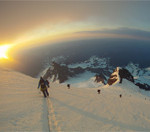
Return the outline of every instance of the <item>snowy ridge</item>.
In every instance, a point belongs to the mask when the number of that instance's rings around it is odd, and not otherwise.
[[[79,82],[90,80],[90,78],[96,76],[94,75],[104,74],[102,75],[106,83],[106,78],[108,78],[112,71],[113,67],[109,66],[109,58],[99,58],[95,56],[90,57],[89,59],[84,61],[84,62],[69,64],[66,61],[66,65],[65,63],[66,59],[65,58],[61,56],[62,57],[57,57],[52,59],[50,65],[49,63],[49,67],[42,71],[40,75],[44,76],[45,79],[50,78],[50,81],[51,79],[53,83],[54,82],[57,80],[61,83],[68,82],[72,82],[81,83]],[[79,81],[75,81],[75,79],[77,80]]]
[[[1,78],[0,83],[0,90],[3,92],[0,92],[0,130],[4,132],[13,131],[42,131],[46,132],[51,131],[62,131],[66,132],[71,131],[150,131],[150,96],[145,96],[143,93],[150,95],[150,92],[146,92],[143,90],[137,89],[137,86],[123,78],[122,84],[117,83],[111,86],[102,85],[97,88],[81,88],[71,85],[70,89],[67,88],[66,84],[51,83],[49,88],[50,96],[49,98],[44,98],[42,94],[39,94],[36,88],[39,80],[30,77],[10,70],[5,69],[5,70],[0,69],[1,74],[0,75]],[[101,92],[99,95],[96,91],[100,88]],[[120,93],[122,96],[120,99]],[[86,81],[85,83],[89,85]],[[82,86],[82,84],[77,84]]]
[[[114,77],[111,79],[116,79],[117,80],[114,84],[115,86],[115,84],[120,82],[119,71],[119,69],[122,69],[119,67],[117,67],[115,72],[114,72],[110,75]]]
[[[139,65],[137,64],[130,63],[125,67],[128,71],[129,69],[129,71],[134,77],[136,83],[140,83],[145,84],[143,83],[150,85],[150,72],[149,68],[144,68],[144,69],[139,67]]]
[[[118,80],[113,86],[114,87],[118,88],[122,88],[122,89],[127,91],[128,92],[132,93],[133,94],[139,93],[141,91],[138,86],[137,86],[133,83],[125,79],[124,78],[121,84],[120,84]],[[109,87],[107,84],[108,88],[109,88]],[[110,85],[110,87],[111,87],[111,86]],[[146,92],[145,91],[145,93],[146,93]]]
[[[107,58],[99,58],[95,56],[90,57],[88,60],[87,60],[83,62],[79,63],[73,64],[68,65],[69,68],[78,68],[76,67],[86,68],[90,67],[91,68],[104,68],[108,67],[108,65],[109,59]]]
[[[38,80],[22,74],[13,71],[8,69],[0,68],[0,78],[1,76],[0,85],[0,90],[4,91],[0,93],[0,98],[1,96],[0,105],[1,109],[0,110],[0,130],[3,131],[61,131],[60,127],[58,125],[58,121],[56,120],[55,113],[51,100],[48,98],[46,99],[41,96],[43,96],[41,92],[40,91],[40,95],[36,89],[36,88],[38,84]]]
[[[52,81],[56,81],[59,83],[71,83],[71,84],[84,82],[88,81],[89,84],[90,77],[91,78],[95,76],[95,75],[99,75],[100,77],[104,79],[105,84],[106,84],[111,74],[112,72],[113,74],[113,70],[116,67],[110,66],[109,61],[110,63],[110,58],[100,58],[96,56],[91,56],[89,59],[82,62],[72,63],[71,65],[71,61],[68,65],[67,61],[67,57],[59,56],[58,57],[54,57],[51,61],[53,61],[57,62],[58,65],[53,67],[53,63],[49,64],[49,68],[47,68],[42,72],[42,76],[46,74],[46,79],[48,77],[50,77]],[[131,73],[135,80],[135,83],[146,84],[150,85],[150,72],[149,68],[140,68],[138,64],[135,64],[131,62],[126,66],[121,68],[124,68],[128,70]],[[118,80],[119,81],[115,76],[114,74],[114,79]],[[91,81],[91,86],[93,86],[92,83]],[[48,73],[47,75],[47,72],[48,71],[49,71]],[[47,63],[46,65],[48,66]],[[65,72],[60,72],[63,71]]]
[[[0,67],[0,91],[1,89],[0,96],[0,131],[4,132],[13,131],[49,131],[48,125],[47,110],[47,106],[46,102],[41,96],[38,92],[37,89],[38,80],[20,73],[7,69],[1,69]]]
[[[128,80],[129,80],[136,84],[139,88],[147,90],[150,90],[150,72],[149,68],[140,68],[138,64],[133,64],[131,61],[127,66],[120,68],[122,67],[118,67],[114,73],[113,72],[114,67],[109,65],[109,58],[100,58],[96,56],[93,56],[83,62],[71,64],[65,63],[66,60],[67,62],[67,58],[66,58],[62,56],[51,59],[54,61],[57,61],[51,63],[49,68],[48,68],[41,74],[44,74],[44,78],[46,79],[48,78],[53,82],[63,83],[72,84],[77,87],[97,87],[101,84],[96,84],[95,81],[98,83],[98,82],[102,82],[103,84],[107,84],[111,85],[115,83],[113,82],[117,83],[122,81],[122,77],[127,79]],[[96,77],[96,80],[91,81],[93,77]],[[121,76],[121,80],[118,74],[118,71]],[[82,82],[82,86],[81,84]]]
[[[138,64],[134,64],[131,62],[125,67],[134,77],[138,76],[143,75],[143,71],[140,69]]]
[[[79,74],[72,78],[70,78],[66,81],[63,83],[68,83],[73,84],[81,82],[85,82],[91,80],[91,78],[95,76],[95,73],[89,72],[91,71],[86,71],[86,72]],[[90,79],[89,80],[89,78],[90,78]],[[94,80],[93,79],[93,81],[94,81]]]
[[[84,88],[97,88],[101,86],[105,86],[104,85],[103,83],[99,83],[95,82],[95,77],[90,78],[89,80],[78,83],[76,83],[72,84],[73,87]]]

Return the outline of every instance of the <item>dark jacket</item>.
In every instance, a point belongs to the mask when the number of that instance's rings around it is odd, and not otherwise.
[[[48,85],[44,79],[42,78],[40,78],[40,80],[38,84],[38,89],[41,85],[41,91],[43,91],[47,89]]]

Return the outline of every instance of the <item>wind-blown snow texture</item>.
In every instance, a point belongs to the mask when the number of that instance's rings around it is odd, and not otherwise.
[[[139,88],[132,83],[124,79],[122,84],[117,84],[110,86],[102,85],[97,88],[78,88],[71,85],[71,89],[67,88],[66,84],[60,84],[52,83],[50,89],[50,97],[46,99],[36,91],[38,80],[9,70],[4,69],[0,69],[0,91],[0,131],[49,131],[49,126],[51,131],[150,131],[150,99],[146,94],[150,95],[150,93],[139,89]],[[97,94],[97,89],[101,89],[101,93]],[[118,97],[122,93],[122,98]]]

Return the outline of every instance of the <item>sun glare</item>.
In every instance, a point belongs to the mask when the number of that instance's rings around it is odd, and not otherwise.
[[[8,45],[2,45],[4,46],[0,46],[0,59],[8,59],[8,54],[7,56],[8,49],[11,47]]]

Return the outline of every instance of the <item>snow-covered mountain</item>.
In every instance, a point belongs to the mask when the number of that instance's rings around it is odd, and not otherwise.
[[[44,76],[44,77],[46,80],[49,76],[53,82],[55,81],[59,81],[61,83],[65,82],[67,81],[68,83],[70,79],[70,84],[71,83],[75,83],[72,81],[72,78],[76,78],[78,80],[78,82],[78,83],[84,81],[88,80],[92,77],[101,76],[102,80],[103,78],[103,83],[105,83],[107,82],[107,78],[109,77],[113,70],[113,66],[112,68],[109,64],[109,59],[107,58],[99,58],[95,56],[93,56],[86,60],[84,62],[72,64],[66,65],[68,64],[64,64],[64,62],[59,60],[59,61],[57,61],[58,59],[57,58],[52,60],[51,65],[47,69],[42,72]],[[80,78],[80,80],[78,79],[77,78]]]
[[[138,87],[131,82],[125,79],[124,78],[121,85],[119,82],[111,86],[99,84],[98,88],[94,88],[97,83],[94,83],[95,78],[93,78],[92,82],[87,81],[73,85],[68,89],[66,84],[50,83],[50,97],[44,98],[42,94],[41,95],[37,89],[38,80],[14,71],[7,69],[0,69],[0,91],[0,131],[5,132],[14,131],[42,131],[47,132],[49,131],[54,132],[61,131],[65,132],[72,131],[150,131],[150,92],[138,89]],[[100,94],[97,93],[97,90],[101,90]],[[89,84],[90,88],[87,87]],[[81,86],[80,88],[77,86]]]
[[[125,68],[129,70],[129,71],[134,77],[136,83],[145,83],[149,85],[150,85],[150,69],[148,68],[140,68],[138,64],[129,63]]]
[[[82,62],[78,63],[65,64],[65,61],[68,59],[60,55],[60,57],[53,58],[49,67],[47,63],[47,68],[41,73],[43,74],[45,79],[49,78],[54,82],[56,81],[60,83],[69,83],[71,84],[85,82],[92,82],[94,76],[94,82],[106,84],[108,83],[110,84],[117,80],[117,75],[114,75],[113,71],[117,70],[117,68],[113,66],[110,65],[110,58],[100,58],[96,56],[93,56],[89,58],[89,59]],[[128,65],[119,69],[120,72],[119,72],[122,77],[120,78],[125,78],[133,82],[141,88],[146,90],[150,90],[150,72],[149,68],[140,68],[138,64],[135,64],[130,62]],[[110,77],[111,75],[113,79],[109,79]]]
[[[87,60],[84,61],[84,62],[72,64],[68,65],[69,68],[75,68],[80,67],[85,69],[86,68],[101,68],[102,69],[103,68],[104,69],[109,67],[109,58],[98,58],[97,56],[93,56],[91,57]]]
[[[134,79],[130,72],[126,69],[124,68],[117,67],[111,75],[110,78],[109,78],[107,83],[109,84],[107,85],[112,85],[118,83],[122,83],[122,80],[125,79],[134,83]]]
[[[133,62],[135,64],[139,64],[141,68],[145,68],[150,66],[150,51],[149,53],[150,46],[149,41],[144,41],[129,39],[113,39],[105,38],[103,39],[93,39],[70,41],[65,42],[53,43],[48,44],[44,46],[42,45],[39,47],[35,47],[30,49],[23,52],[18,53],[17,58],[13,58],[22,65],[18,65],[13,68],[21,72],[31,76],[33,77],[37,77],[38,76],[40,71],[45,70],[43,69],[48,68],[44,66],[49,63],[52,59],[57,57],[60,56],[65,58],[64,62],[68,65],[72,64],[81,63],[87,60],[92,56],[96,56],[99,58],[109,58],[111,66],[114,66],[114,69],[119,66],[119,67],[123,67],[127,65],[129,62]],[[61,60],[60,57],[59,60]]]
[[[145,79],[144,81],[135,79],[134,78],[130,72],[128,72],[130,71],[124,68],[117,67],[111,75],[109,79],[108,80],[108,85],[113,85],[117,83],[122,83],[123,79],[127,80],[131,82],[137,86],[141,89],[148,90],[150,90],[150,86],[149,83],[145,83]],[[137,75],[137,73],[140,73],[140,75],[140,76],[144,78],[144,76],[142,73],[141,75],[142,71],[141,73],[139,69],[139,68],[136,67],[134,72],[133,65],[132,63],[132,72],[136,74],[133,75]],[[131,69],[129,66],[128,68],[131,70]],[[149,79],[148,82],[150,81]]]
[[[145,89],[146,90],[150,90],[150,69],[148,68],[140,68],[138,64],[129,63],[125,68],[129,70],[132,75],[134,76],[135,84],[136,84],[141,88]]]

